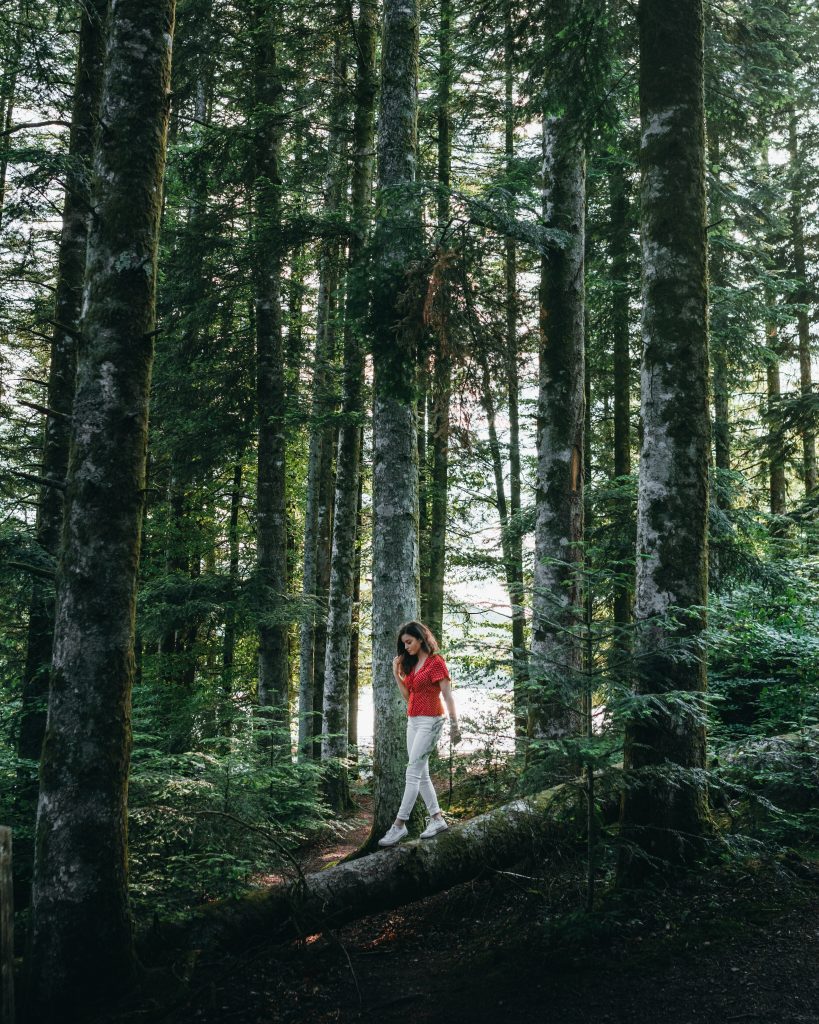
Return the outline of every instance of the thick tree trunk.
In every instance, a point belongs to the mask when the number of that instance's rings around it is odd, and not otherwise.
[[[640,0],[641,201],[643,272],[641,407],[644,432],[639,473],[636,603],[637,637],[636,692],[645,709],[626,724],[625,764],[635,778],[624,794],[622,813],[624,845],[620,868],[620,882],[629,882],[658,861],[686,859],[708,826],[707,794],[700,775],[705,765],[705,732],[697,699],[707,687],[702,644],[707,587],[708,476],[710,437],[708,386],[707,299],[703,81],[703,16],[701,0],[682,0],[672,7],[661,0]],[[687,700],[668,696],[679,691]]]
[[[566,114],[543,118],[543,215],[546,226],[564,231],[568,237],[564,248],[542,255],[540,292],[540,332],[535,545],[532,658],[530,664],[530,733],[538,737],[561,738],[579,731],[577,687],[580,652],[573,630],[578,618],[581,553],[579,545],[583,537],[584,318],[585,161],[577,127]],[[560,6],[567,24],[574,5],[568,1]]]
[[[281,319],[281,183],[279,171],[281,125],[278,111],[282,90],[276,52],[277,27],[275,10],[257,0],[249,5],[253,29],[254,134],[253,141],[254,185],[254,309],[256,329],[258,440],[257,513],[257,575],[266,598],[259,630],[258,681],[258,704],[268,712],[273,734],[264,734],[261,740],[280,756],[290,755],[288,696],[289,681],[288,630],[283,615],[288,585],[287,568],[285,382]]]
[[[350,803],[345,763],[349,743],[357,744],[357,595],[360,570],[360,528],[361,464],[364,368],[363,322],[367,308],[367,261],[365,247],[370,232],[375,127],[374,116],[377,91],[376,50],[378,23],[377,0],[362,0],[356,26],[357,58],[353,136],[352,214],[354,229],[350,242],[347,297],[344,337],[344,378],[338,448],[324,679],[322,758],[335,761],[327,770],[326,796],[337,811]]]
[[[53,670],[42,762],[28,967],[28,1017],[39,1022],[65,1020],[66,1010],[125,987],[133,979],[134,963],[128,902],[126,817],[136,581],[144,494],[149,385],[153,351],[157,241],[167,129],[174,6],[172,0],[119,0],[110,13],[101,109],[102,132],[96,154],[86,276],[65,515],[57,589]]]
[[[58,256],[54,327],[50,356],[47,407],[55,412],[47,416],[40,476],[47,480],[64,481],[68,466],[71,421],[76,369],[76,339],[81,311],[89,217],[89,179],[98,118],[104,51],[104,33],[107,2],[96,0],[84,8],[80,23],[80,34],[69,146],[69,174],[66,187]],[[33,575],[29,619],[26,664],[23,678],[18,757],[39,763],[44,734],[54,630],[54,599],[51,585],[41,577]],[[52,558],[57,558],[63,519],[63,490],[45,485],[39,495],[35,540]],[[18,768],[16,799],[22,825],[33,825],[38,783],[36,773]],[[21,836],[16,839],[15,865],[18,878],[30,881],[33,846]]]
[[[791,229],[794,273],[798,283],[794,299],[797,304],[798,345],[800,369],[800,391],[803,396],[812,395],[811,343],[810,338],[809,305],[812,297],[808,284],[805,245],[803,206],[804,175],[799,147],[797,115],[793,112],[789,118],[789,151],[792,175],[791,212]],[[815,490],[817,485],[816,435],[812,428],[806,426],[802,432],[803,454],[803,477],[806,495]]]
[[[391,673],[397,630],[402,622],[417,618],[419,603],[418,502],[418,467],[415,374],[423,286],[409,273],[420,244],[420,209],[415,185],[419,9],[417,0],[384,0],[381,91],[378,124],[378,198],[373,275],[374,368],[373,567],[373,683],[375,714],[374,759],[374,823],[366,848],[377,840],[393,822],[403,791],[405,760],[405,705]]]

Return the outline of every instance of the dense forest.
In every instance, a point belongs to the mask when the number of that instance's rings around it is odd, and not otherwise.
[[[819,261],[819,6],[812,0],[432,0],[4,0],[0,20],[0,819],[2,1023],[101,1020],[154,1001],[135,1020],[167,1020],[220,959],[263,947],[277,963],[337,944],[367,1005],[338,927],[440,895],[456,907],[461,884],[508,886],[532,949],[581,948],[624,922],[679,920],[711,890],[788,893],[796,907],[819,873],[819,534],[817,340]],[[405,792],[407,709],[393,667],[405,623],[428,625],[448,665],[458,717],[429,760],[450,828],[425,841],[419,800],[400,849],[378,849]],[[290,994],[250,1020],[359,1020],[303,1006]],[[819,1003],[799,1011],[737,1015],[785,1022],[814,1020]],[[584,1010],[581,998],[563,1020],[633,1020]],[[441,1005],[423,1020],[484,1020]],[[668,1022],[725,1020],[696,1011]]]

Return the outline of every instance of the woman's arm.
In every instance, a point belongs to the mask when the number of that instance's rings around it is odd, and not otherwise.
[[[439,682],[442,696],[447,708],[449,715],[451,736],[453,744],[460,742],[461,736],[457,718],[457,714],[451,686],[451,680],[447,678]]]
[[[409,697],[409,690],[400,675],[401,656],[397,655],[393,660],[392,666],[394,678],[402,694],[404,700],[408,703]]]

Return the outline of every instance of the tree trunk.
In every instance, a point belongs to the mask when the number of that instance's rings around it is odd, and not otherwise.
[[[235,604],[238,594],[239,570],[239,532],[238,525],[242,494],[242,463],[237,461],[233,468],[233,475],[228,532],[229,562],[229,600],[225,615],[222,664],[222,684],[225,696],[230,696],[233,692],[236,637],[236,617]]]
[[[257,516],[257,575],[265,598],[259,627],[258,702],[268,713],[273,735],[266,732],[261,738],[278,756],[290,756],[288,697],[289,670],[288,653],[288,631],[283,615],[288,585],[287,572],[285,381],[281,321],[281,183],[279,171],[281,128],[279,109],[282,89],[276,51],[277,26],[274,8],[256,1],[249,6],[253,30],[254,131],[252,140],[254,169],[254,312],[256,328],[258,440]]]
[[[358,754],[359,657],[360,649],[360,591],[363,543],[362,537],[363,521],[363,427],[359,445],[362,454],[360,460],[356,523],[355,557],[353,583],[352,616],[350,633],[349,692],[348,742],[352,750],[349,755],[357,760]]]
[[[526,684],[528,677],[528,650],[526,640],[525,592],[523,582],[523,532],[519,523],[521,508],[521,471],[519,427],[519,367],[517,325],[518,315],[517,270],[517,252],[514,238],[507,235],[504,245],[505,305],[505,327],[509,430],[510,491],[509,499],[510,527],[509,537],[510,558],[513,575],[510,591],[512,621],[513,697],[516,736],[525,737],[527,713]],[[504,122],[506,175],[511,179],[515,154],[514,69],[514,21],[512,4],[508,0],[504,5],[504,85],[505,95]],[[515,202],[510,196],[509,217],[515,216]]]
[[[797,308],[798,342],[800,370],[800,391],[803,396],[811,396],[812,390],[811,351],[809,313],[809,304],[812,298],[808,285],[805,249],[803,206],[804,175],[799,145],[797,116],[792,112],[789,118],[789,152],[792,170],[791,227],[794,273],[798,283],[794,298]],[[802,432],[803,452],[803,476],[806,496],[815,490],[817,485],[816,435],[812,427],[805,427]]]
[[[71,419],[76,370],[76,337],[81,311],[89,217],[89,179],[98,119],[104,50],[104,22],[108,3],[97,0],[83,8],[72,109],[72,124],[69,142],[69,175],[67,181],[58,254],[55,311],[50,357],[47,407],[55,413],[47,415],[40,475],[47,480],[64,481],[68,467]],[[22,686],[18,757],[39,763],[44,734],[54,631],[54,598],[52,588],[43,578],[33,574],[29,618],[26,662]],[[63,491],[57,487],[43,486],[39,494],[35,540],[52,558],[57,559],[63,520]],[[34,824],[38,777],[20,766],[17,775],[16,804],[24,829]],[[24,833],[17,837],[15,862],[18,879],[29,882],[34,848]]]
[[[300,631],[299,708],[299,755],[301,759],[319,756],[322,716],[326,645],[327,590],[329,585],[334,427],[330,415],[334,405],[332,393],[333,367],[336,356],[336,306],[339,283],[339,247],[337,239],[329,238],[320,243],[317,330],[313,382],[304,549],[303,594],[305,605]],[[342,158],[342,142],[346,70],[343,41],[339,25],[334,51],[332,96],[330,104],[330,126],[324,196],[325,208],[331,213],[339,211],[345,189],[346,170]]]
[[[766,338],[768,353],[766,357],[766,385],[767,399],[766,416],[768,432],[767,450],[769,477],[769,507],[772,516],[784,516],[786,505],[786,489],[785,456],[781,437],[780,414],[781,385],[780,376],[780,350],[777,325],[771,322],[766,325]],[[775,524],[773,529],[774,533],[781,534],[781,527]]]
[[[540,291],[540,332],[535,547],[530,722],[530,734],[545,738],[561,738],[579,731],[576,679],[580,664],[580,650],[574,634],[580,600],[579,581],[582,555],[579,546],[583,536],[584,319],[584,257],[585,161],[577,127],[568,115],[543,117],[543,215],[546,226],[564,231],[568,237],[564,248],[542,254]],[[574,6],[572,1],[560,4],[567,25]]]
[[[722,304],[718,299],[718,290],[726,287],[724,257],[719,243],[709,246],[709,305],[714,403],[714,463],[718,471],[729,471],[731,467],[731,443],[729,409],[730,392],[728,378],[728,368],[724,319],[722,313]],[[720,140],[715,126],[709,128],[709,162],[714,169],[715,181],[709,196],[709,220],[712,225],[719,225],[722,219],[722,206],[719,191]],[[728,504],[724,487],[717,486],[715,499],[718,506],[727,508]]]
[[[703,16],[701,0],[682,0],[672,7],[660,0],[640,0],[641,203],[643,271],[641,410],[644,430],[639,473],[636,601],[637,639],[636,693],[645,706],[626,726],[625,763],[635,782],[625,790],[621,817],[624,841],[619,874],[620,883],[630,883],[659,860],[685,860],[708,826],[707,793],[698,774],[705,768],[705,733],[698,699],[707,686],[702,640],[707,589],[708,474],[710,439],[708,388],[707,299],[703,81]],[[666,696],[680,691],[688,700]],[[667,73],[673,59],[674,74]]]
[[[372,586],[373,603],[374,781],[374,823],[365,849],[373,845],[393,821],[403,792],[405,757],[405,706],[391,673],[399,624],[417,618],[419,603],[417,402],[414,385],[424,288],[411,270],[420,248],[420,208],[415,185],[419,8],[416,0],[384,0],[382,69],[378,131],[378,197],[373,269],[374,379],[373,553]]]
[[[450,333],[451,329],[449,282],[445,280],[441,284],[440,311],[437,319],[433,351],[432,398],[430,406],[432,452],[430,482],[430,515],[428,549],[428,571],[425,622],[437,638],[441,638],[443,630],[449,451],[449,414],[452,366]],[[452,0],[440,0],[438,91],[438,205],[437,214],[439,235],[443,235],[450,219],[451,149],[451,97],[453,77],[452,26],[453,17]]]
[[[18,24],[13,36],[9,41],[9,49],[4,59],[2,79],[0,81],[0,129],[3,133],[0,137],[0,227],[2,226],[6,192],[8,165],[8,152],[12,137],[10,130],[12,126],[16,95],[18,73],[22,48],[22,23],[24,12],[24,1],[20,0],[17,6]]]
[[[352,215],[354,230],[351,235],[344,340],[344,378],[338,448],[324,679],[322,758],[333,761],[326,774],[326,796],[331,806],[338,811],[350,804],[348,781],[345,764],[349,743],[357,744],[357,620],[355,616],[360,568],[360,528],[361,464],[364,369],[363,321],[367,310],[367,258],[365,248],[370,231],[373,169],[374,117],[377,91],[376,50],[378,24],[376,0],[362,0],[356,27],[357,59],[353,132],[354,158],[352,185]]]
[[[615,479],[631,474],[631,440],[630,387],[631,379],[629,295],[629,193],[625,166],[620,162],[611,164],[609,172],[610,216],[611,231],[609,253],[613,289],[611,320],[613,349],[614,469]],[[614,674],[622,676],[627,673],[630,645],[628,632],[632,617],[633,588],[629,581],[634,552],[635,528],[630,500],[626,497],[617,500],[616,510],[617,552],[615,570],[617,574],[613,587],[613,613],[615,634],[610,665]]]
[[[156,260],[169,99],[173,0],[119,0],[110,13],[100,119],[105,126],[96,153],[88,252],[64,526],[57,589],[53,669],[42,762],[28,967],[28,1016],[40,1022],[65,1019],[66,1009],[123,989],[134,977],[134,963],[127,889],[127,792],[136,581],[144,491],[149,388],[155,323]]]
[[[418,392],[416,410],[418,462],[418,522],[420,589],[420,601],[419,618],[426,623],[428,616],[430,576],[429,511],[430,484],[429,475],[429,451],[430,431],[428,427],[430,408],[430,377],[429,354],[425,346],[419,354],[417,373]]]

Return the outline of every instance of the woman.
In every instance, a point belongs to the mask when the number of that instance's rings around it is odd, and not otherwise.
[[[456,745],[461,738],[448,670],[433,634],[421,622],[411,621],[400,627],[397,643],[398,653],[392,664],[394,678],[407,705],[407,737],[408,761],[404,794],[394,823],[378,844],[383,847],[394,846],[409,834],[406,825],[420,790],[428,813],[427,826],[420,838],[431,838],[448,827],[439,806],[429,772],[429,756],[436,746],[445,721],[442,696],[449,713],[451,742]]]

